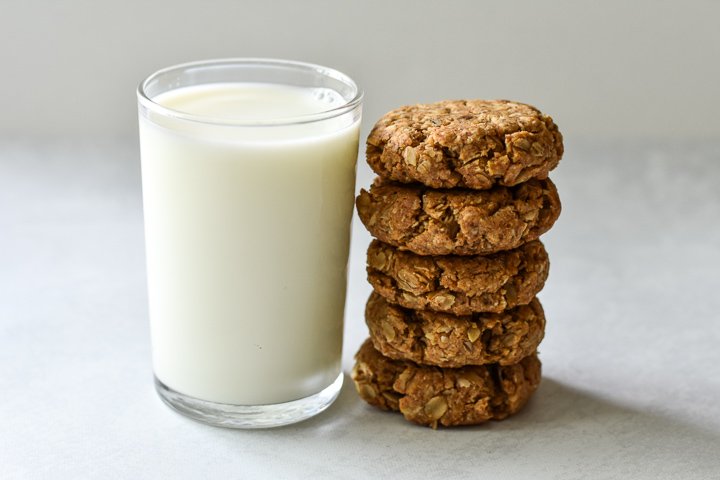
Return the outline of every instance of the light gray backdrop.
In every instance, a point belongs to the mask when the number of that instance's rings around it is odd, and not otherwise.
[[[720,364],[718,360],[720,295],[720,93],[720,1],[487,1],[191,0],[0,0],[0,414],[0,479],[329,478],[424,478],[571,479],[624,478],[656,480],[717,478],[720,467]],[[566,155],[552,175],[564,204],[561,219],[543,238],[552,262],[550,278],[541,295],[548,321],[541,352],[544,380],[532,403],[514,419],[477,428],[430,431],[369,407],[357,397],[349,377],[337,402],[324,415],[288,428],[259,432],[215,430],[186,420],[163,406],[152,390],[135,97],[136,83],[158,68],[191,60],[235,56],[279,57],[326,64],[352,75],[366,91],[364,135],[383,112],[403,104],[451,98],[510,98],[533,103],[554,117],[565,136]],[[349,374],[355,351],[368,334],[362,314],[370,289],[365,273],[365,250],[371,238],[356,218],[351,249],[343,367]],[[369,185],[372,174],[361,156],[358,163],[358,187]]]
[[[354,77],[366,91],[366,127],[385,111],[403,104],[450,98],[510,98],[532,103],[551,114],[568,137],[720,137],[718,80],[720,76],[720,2],[704,1],[517,1],[513,2],[461,1],[218,0],[100,1],[0,0],[0,84],[2,88],[1,136],[134,136],[136,128],[134,90],[137,83],[153,70],[176,63],[214,57],[249,56],[297,59],[336,67]]]

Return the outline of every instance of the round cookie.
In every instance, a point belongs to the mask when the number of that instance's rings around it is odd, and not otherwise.
[[[559,216],[561,209],[560,200],[555,186],[550,179],[539,180],[533,179],[514,187],[497,186],[487,190],[450,189],[438,190],[419,185],[404,185],[377,178],[369,190],[361,190],[356,202],[359,217],[373,237],[403,250],[408,250],[420,255],[471,255],[486,254],[516,248],[524,243],[534,240],[551,228]]]
[[[382,297],[373,291],[366,305],[365,316],[373,345],[384,356],[398,360],[407,360],[420,364],[454,368],[469,365],[480,365],[494,363],[505,365],[515,364],[525,357],[536,351],[544,336],[545,320],[543,308],[536,298],[528,305],[519,306],[501,313],[477,313],[473,315],[461,316],[437,312],[409,310],[389,303]]]
[[[482,366],[468,366],[456,369],[417,365],[411,362],[387,359],[374,349],[371,342],[367,339],[356,355],[356,363],[352,372],[352,378],[360,397],[370,404],[384,410],[400,411],[408,421],[435,428],[439,425],[447,426],[480,424],[492,419],[501,420],[519,411],[527,402],[539,385],[541,373],[541,365],[535,353],[526,357],[516,364],[507,366],[490,365]]]
[[[374,239],[367,252],[367,269],[368,279],[374,290],[390,302],[411,309],[444,312],[460,315],[467,315],[477,312],[500,312],[518,305],[528,304],[543,287],[548,275],[549,258],[540,240],[531,241],[513,250],[482,256],[422,256],[398,249]]]
[[[504,100],[455,100],[401,107],[386,114],[376,123],[367,140],[366,153],[367,161],[377,174],[388,179],[405,183],[418,182],[434,188],[449,188],[462,187],[485,190],[495,185],[513,186],[533,178],[546,178],[549,171],[556,167],[563,153],[562,136],[551,118],[530,105]]]

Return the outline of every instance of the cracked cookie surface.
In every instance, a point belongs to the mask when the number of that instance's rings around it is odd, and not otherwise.
[[[515,249],[488,255],[466,256],[445,255],[439,256],[423,256],[401,250],[374,239],[367,250],[367,278],[375,291],[391,303],[412,309],[452,313],[458,315],[466,315],[476,312],[499,312],[520,305],[528,304],[543,287],[549,272],[549,258],[540,240],[529,242]]]
[[[560,200],[555,186],[550,179],[539,180],[533,179],[514,187],[497,186],[487,190],[452,189],[446,190],[431,189],[421,185],[406,185],[377,178],[369,190],[361,190],[356,202],[359,217],[372,236],[390,245],[422,255],[470,255],[487,254],[516,248],[524,243],[534,240],[551,228],[560,215],[561,207]]]
[[[461,187],[486,190],[494,185],[512,186],[534,178],[546,178],[549,171],[556,167],[563,154],[562,136],[551,118],[532,106],[506,100],[456,100],[405,106],[387,113],[375,125],[367,138],[366,151],[367,162],[379,176],[405,183],[418,182],[434,188],[448,188]]]
[[[439,425],[447,426],[480,424],[492,419],[501,420],[521,410],[540,384],[541,366],[536,354],[526,357],[516,364],[506,366],[492,365],[455,368],[444,368],[418,365],[407,361],[392,360],[381,355],[367,339],[358,351],[352,377],[359,395],[368,403],[381,409],[401,412],[408,421],[435,428]]]
[[[499,313],[480,313],[460,316],[444,313],[406,309],[389,303],[374,291],[366,304],[365,317],[373,345],[384,356],[398,360],[408,360],[419,364],[453,368],[469,365],[481,365],[495,363],[502,365],[514,364],[536,351],[544,336],[545,316],[540,302],[534,298],[529,305],[524,305]]]

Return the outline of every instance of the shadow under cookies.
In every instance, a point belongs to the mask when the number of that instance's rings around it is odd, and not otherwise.
[[[348,373],[337,401],[321,414],[301,423],[275,429],[247,432],[223,432],[222,437],[231,442],[250,435],[257,439],[270,439],[279,445],[303,443],[306,449],[323,458],[333,451],[332,461],[351,463],[362,458],[362,476],[384,473],[380,465],[390,462],[397,467],[397,472],[408,472],[396,478],[411,478],[411,473],[420,469],[432,476],[435,471],[444,478],[473,478],[480,464],[489,476],[501,473],[516,478],[716,478],[720,468],[720,436],[708,430],[669,417],[625,406],[547,377],[524,410],[508,419],[476,426],[432,429],[407,422],[399,413],[382,411],[368,405],[358,397]]]
[[[621,471],[629,477],[641,477],[672,474],[679,478],[712,478],[720,472],[720,436],[708,429],[671,417],[626,406],[550,378],[544,378],[538,391],[523,411],[509,420],[488,424],[489,430],[498,434],[499,448],[517,448],[518,444],[505,439],[505,432],[522,433],[535,444],[525,447],[544,457],[555,468],[574,468],[599,477],[609,470]]]

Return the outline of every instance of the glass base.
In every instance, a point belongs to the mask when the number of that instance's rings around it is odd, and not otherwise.
[[[161,399],[174,410],[193,419],[210,425],[229,428],[240,428],[247,429],[276,427],[296,423],[316,415],[328,408],[338,396],[343,383],[343,373],[341,372],[334,382],[319,393],[297,400],[284,403],[252,406],[225,404],[202,400],[177,392],[164,384],[155,377],[155,387]]]

